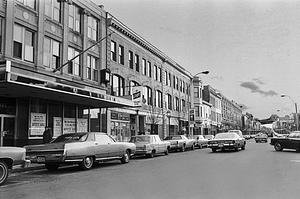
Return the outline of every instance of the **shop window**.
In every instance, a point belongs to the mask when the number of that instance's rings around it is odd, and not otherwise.
[[[95,109],[90,109],[90,131],[93,132],[100,132],[100,109],[98,108],[93,108]]]
[[[54,40],[47,37],[45,37],[44,40],[43,63],[44,66],[54,69],[58,68],[60,65],[60,43]]]
[[[47,102],[43,100],[37,99],[36,98],[30,100],[30,118],[29,133],[29,137],[42,137],[46,127],[47,123]]]
[[[45,2],[44,0],[45,6],[45,15],[50,18],[58,22],[60,22],[61,4],[56,0],[46,0]]]
[[[21,59],[25,61],[33,62],[34,60],[34,33],[28,29],[19,25],[15,24],[14,27],[14,33],[13,52],[13,56],[16,58]]]
[[[76,124],[77,125],[76,128],[77,132],[88,132],[88,107],[81,105],[77,105],[77,112],[78,112]]]
[[[48,126],[52,128],[53,132],[53,137],[57,137],[61,135],[62,135],[62,115],[63,105],[60,103],[55,103],[53,102],[48,104]]]

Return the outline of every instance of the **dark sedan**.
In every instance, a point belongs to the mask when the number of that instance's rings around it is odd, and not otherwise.
[[[223,150],[228,149],[233,149],[236,151],[238,151],[240,147],[243,150],[245,150],[245,146],[246,144],[245,139],[241,137],[236,133],[218,133],[213,140],[208,141],[208,147],[212,149],[212,152],[215,152],[219,149]]]
[[[295,131],[290,134],[284,137],[275,137],[271,138],[270,144],[273,145],[274,145],[274,149],[277,151],[282,151],[284,149],[294,149],[298,151],[300,151],[300,131]]]

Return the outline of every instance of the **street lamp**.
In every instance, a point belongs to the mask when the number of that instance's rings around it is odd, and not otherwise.
[[[298,132],[299,124],[298,116],[297,109],[297,103],[288,95],[283,95],[285,94],[281,95],[281,97],[287,97],[294,103],[295,107],[296,121],[296,129]]]
[[[199,72],[192,76],[195,77],[200,74],[209,74],[209,71],[201,71],[203,72]]]
[[[169,109],[166,113],[167,116],[169,121],[169,137],[170,135],[170,131],[171,133],[170,127],[170,123],[171,113]]]

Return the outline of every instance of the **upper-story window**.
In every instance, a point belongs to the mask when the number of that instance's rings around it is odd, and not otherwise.
[[[77,6],[73,4],[74,5],[69,5],[69,28],[79,33],[80,33],[81,29],[81,19],[80,8]]]
[[[168,73],[169,72],[165,71],[165,84],[167,87],[168,83]]]
[[[60,65],[60,44],[58,41],[51,39],[47,37],[45,37],[44,40],[43,61],[43,65],[52,69],[55,69],[59,67]]]
[[[162,69],[160,68],[158,68],[158,78],[159,82],[162,82]]]
[[[129,84],[128,94],[131,95],[133,94],[133,89],[141,84],[137,83],[139,82],[134,81],[130,81]]]
[[[119,55],[119,63],[123,65],[124,65],[124,47],[121,45],[119,45],[118,53]]]
[[[196,98],[200,98],[199,89],[199,87],[194,87],[194,97]]]
[[[129,51],[128,56],[129,67],[132,69],[133,69],[133,52],[131,51]]]
[[[173,87],[175,90],[176,86],[176,78],[174,74],[173,79]]]
[[[185,82],[183,80],[183,91],[181,92],[185,93]]]
[[[147,63],[148,75],[151,79],[152,76],[152,73],[151,62],[148,61]]]
[[[111,60],[116,61],[117,58],[116,53],[116,42],[112,41],[111,42]]]
[[[90,80],[97,81],[98,81],[98,73],[97,62],[97,58],[91,55],[87,55],[87,61],[86,74],[86,78]]]
[[[155,80],[158,80],[157,70],[158,70],[157,66],[155,64],[154,66],[153,75]]]
[[[176,77],[176,83],[175,81],[176,85],[176,89],[179,90],[179,84],[178,77]]]
[[[33,9],[35,9],[35,0],[17,0],[18,2],[23,4],[24,5],[29,7]]]
[[[139,55],[135,54],[135,63],[136,71],[139,72]]]
[[[166,108],[170,110],[172,110],[172,96],[170,94],[166,94],[166,100],[165,98],[166,102]]]
[[[81,56],[78,57],[71,62],[68,66],[68,73],[72,75],[79,76],[81,75],[81,70],[80,66]],[[74,48],[70,47],[68,47],[68,60],[70,60],[76,56],[80,54],[80,52]]]
[[[171,88],[171,73],[169,73],[168,76],[169,76],[168,81],[169,81],[168,84]]]
[[[195,116],[197,117],[201,116],[200,115],[199,111],[200,112],[199,106],[195,106]]]
[[[142,59],[142,74],[145,75],[146,75],[147,71],[147,69],[146,60],[144,59]]]
[[[14,26],[14,34],[13,53],[13,57],[24,60],[25,61],[33,62],[34,60],[34,33],[30,30],[26,28],[16,24]]]
[[[61,10],[61,4],[56,0],[48,0],[44,1],[45,3],[45,15],[50,18],[58,22],[60,22],[61,14],[60,16]]]
[[[182,92],[182,80],[180,80],[180,92]]]
[[[125,84],[124,83],[124,78],[118,75],[113,75],[112,82],[112,95],[117,96],[123,96],[124,94],[125,89],[124,91]]]
[[[4,19],[0,18],[0,54],[2,51],[2,46],[3,40],[2,42],[3,36],[2,37],[3,33],[2,31],[4,30],[3,24],[3,20]]]
[[[179,98],[177,97],[174,98],[174,103],[175,107],[174,107],[176,111],[179,111]]]
[[[161,108],[162,108],[163,105],[162,100],[162,92],[158,90],[156,90],[155,102],[155,106]]]
[[[153,103],[152,90],[150,87],[146,86],[144,87],[143,88],[143,99],[145,102],[145,104],[150,105],[154,104]]]
[[[98,24],[97,19],[91,16],[88,16],[88,38],[93,39],[91,40],[97,41],[98,31]]]
[[[186,104],[184,99],[182,99],[181,102],[181,111],[186,112]]]

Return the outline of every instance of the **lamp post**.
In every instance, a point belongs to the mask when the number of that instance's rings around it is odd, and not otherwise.
[[[169,137],[170,135],[170,131],[171,133],[170,127],[170,123],[171,113],[169,109],[166,113],[167,116],[169,121]]]
[[[298,132],[299,124],[298,116],[297,107],[297,103],[288,95],[281,95],[281,97],[287,97],[293,102],[295,106],[295,110],[296,124],[296,129]]]

